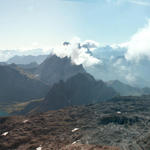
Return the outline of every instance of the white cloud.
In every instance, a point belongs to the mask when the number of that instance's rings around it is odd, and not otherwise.
[[[119,5],[123,3],[130,3],[143,6],[150,6],[150,1],[148,0],[104,0],[108,3],[110,3],[114,4]]]
[[[122,59],[118,59],[113,65],[114,67],[119,66],[121,65],[122,61]]]
[[[122,4],[126,3],[130,3],[143,6],[150,6],[150,1],[148,0],[104,0],[102,1],[104,1],[109,4],[119,5]],[[101,2],[102,0],[64,0],[64,1],[69,2],[76,2],[81,3],[82,2],[83,3],[92,2],[96,3],[94,2]]]
[[[128,42],[124,42],[124,43],[115,44],[115,43],[110,45],[110,47],[114,50],[120,50],[118,51],[125,49],[129,48],[128,47],[129,42],[128,44]]]
[[[147,25],[143,28],[139,29],[131,38],[131,39],[128,43],[128,49],[126,54],[125,55],[126,59],[129,60],[134,60],[139,61],[141,59],[146,57],[150,59],[150,20],[149,20]]]
[[[69,42],[71,44],[67,45],[63,45],[59,47],[52,50],[52,53],[57,55],[58,56],[62,58],[66,56],[69,57],[71,57],[72,62],[78,65],[81,64],[83,64],[85,66],[90,66],[98,63],[102,63],[100,62],[102,61],[92,56],[88,53],[88,50],[91,49],[97,48],[97,42],[89,40],[87,41],[81,42],[79,38],[74,38]]]
[[[139,5],[148,6],[150,6],[150,1],[148,0],[129,0],[129,2]]]
[[[134,83],[136,81],[136,77],[132,74],[128,73],[126,76],[126,80],[130,83]]]
[[[34,42],[33,41],[32,46],[37,47],[39,46],[39,43],[38,42]]]

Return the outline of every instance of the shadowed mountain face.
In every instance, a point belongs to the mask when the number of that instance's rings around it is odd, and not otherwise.
[[[35,72],[35,73],[41,80],[50,85],[54,85],[52,84],[59,82],[60,80],[64,80],[64,81],[73,76],[79,73],[84,73],[85,71],[82,65],[76,65],[72,64],[71,59],[67,57],[63,58],[58,57],[55,55],[51,56],[50,56],[41,64],[40,64]]]
[[[44,101],[41,102],[36,104],[34,103],[29,104],[22,112],[22,113],[35,112],[42,112],[50,110],[54,110],[62,108],[69,106],[76,105],[81,105],[93,103],[100,101],[108,100],[117,94],[112,88],[107,87],[107,85],[102,81],[97,81],[90,75],[86,73],[80,73],[68,79],[66,82],[62,81],[61,81],[53,86],[48,93]]]
[[[25,101],[31,99],[44,97],[47,92],[49,87],[40,81],[27,74],[18,68],[18,69],[14,66],[0,66],[0,102],[6,102],[21,101]]]

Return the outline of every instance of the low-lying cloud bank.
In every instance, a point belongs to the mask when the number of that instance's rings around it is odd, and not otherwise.
[[[70,41],[68,41],[64,42],[61,46],[52,50],[51,52],[62,58],[66,56],[70,57],[73,63],[78,64],[76,65],[82,64],[89,73],[90,73],[98,79],[102,79],[106,81],[109,80],[119,80],[123,82],[127,83],[133,86],[141,86],[139,87],[149,86],[150,82],[149,76],[150,72],[149,68],[150,64],[150,50],[149,52],[150,46],[149,37],[150,33],[148,32],[150,27],[149,23],[142,29],[138,30],[138,32],[134,34],[128,42],[110,46],[100,46],[100,44],[94,41],[90,40],[82,41],[78,38],[75,38]]]
[[[87,70],[98,78],[100,78],[104,80],[115,80],[117,79],[126,83],[136,86],[142,86],[142,87],[146,86],[150,86],[150,81],[149,77],[150,71],[149,66],[150,68],[150,20],[148,20],[147,24],[142,28],[137,31],[130,39],[128,42],[115,45],[109,46],[100,47],[92,51],[92,55],[97,58],[101,60],[103,63],[87,68]]]
[[[142,60],[143,59],[149,59],[150,61],[150,18],[147,23],[144,27],[139,29],[129,40],[129,41],[115,45],[100,47],[100,44],[97,42],[91,40],[87,40],[82,42],[79,38],[75,38],[68,42],[68,41],[63,43],[63,45],[57,48],[53,49],[53,51],[52,52],[58,56],[61,57],[67,56],[72,58],[73,63],[78,64],[82,64],[86,66],[89,66],[94,65],[100,63],[102,63],[102,60],[100,60],[100,55],[104,54],[105,53],[106,55],[114,57],[113,55],[124,55],[125,59],[128,61],[133,61],[138,62]],[[96,53],[98,55],[94,55],[93,57],[92,53]],[[121,52],[123,51],[124,53]],[[99,60],[98,58],[99,56]]]

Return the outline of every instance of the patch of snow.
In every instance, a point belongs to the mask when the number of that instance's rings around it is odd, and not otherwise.
[[[75,141],[71,144],[75,144],[79,142],[81,140],[76,140],[78,141]]]
[[[119,112],[118,110],[117,114],[121,114],[120,110]]]
[[[23,123],[26,123],[30,120],[24,120]]]
[[[40,147],[36,148],[36,150],[42,150],[42,149],[41,145]]]
[[[36,74],[35,77],[39,77],[39,74]]]
[[[71,144],[76,144],[77,142],[76,141]]]
[[[79,130],[79,128],[75,128],[71,131],[74,132],[75,132]]]
[[[8,134],[8,132],[5,132],[1,135],[3,136],[7,136]]]

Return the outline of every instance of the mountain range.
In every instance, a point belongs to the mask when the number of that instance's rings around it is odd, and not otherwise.
[[[127,48],[119,46],[107,46],[107,45],[102,47],[98,47],[93,50],[92,49],[87,47],[87,49],[88,49],[86,53],[94,58],[98,59],[100,63],[98,63],[91,65],[84,65],[84,69],[89,73],[95,77],[96,79],[100,79],[104,81],[117,80],[118,80],[131,86],[140,88],[149,87],[150,83],[149,76],[150,72],[148,68],[149,68],[150,62],[148,58],[147,57],[143,57],[136,61],[137,60],[129,60],[126,58]],[[35,49],[33,50],[24,51],[10,50],[5,50],[1,51],[2,55],[2,57],[0,53],[0,56],[1,60],[6,60],[6,56],[11,59],[7,61],[9,62],[14,63],[22,63],[22,64],[35,62],[39,64],[43,62],[44,60],[41,55],[48,56],[47,54],[45,55],[44,51],[41,49]],[[68,52],[70,52],[69,49],[68,47]],[[26,61],[29,60],[30,62]],[[81,42],[80,45],[82,45]],[[12,58],[9,57],[14,57]],[[15,60],[13,61],[10,60]]]
[[[117,95],[116,91],[110,87],[107,87],[106,83],[100,80],[101,81],[96,81],[92,76],[86,73],[80,73],[70,78],[66,81],[61,81],[58,83],[54,84],[52,88],[51,88],[43,101],[39,102],[35,102],[31,103],[25,107],[25,109],[18,113],[22,114],[39,112],[45,112],[49,110],[55,110],[60,109],[65,107],[81,105],[90,104],[98,102],[107,100]]]
[[[32,112],[44,112],[50,110],[54,110],[70,106],[77,105],[82,105],[86,104],[95,103],[101,101],[107,100],[117,95],[126,96],[131,96],[150,95],[150,88],[137,88],[126,84],[117,80],[105,82],[101,80],[95,80],[93,76],[87,73],[86,72],[82,65],[76,65],[72,63],[70,58],[66,57],[62,58],[58,57],[55,55],[51,55],[45,59],[41,64],[34,63],[26,64],[10,64],[12,65],[3,64],[0,69],[1,71],[0,79],[4,86],[1,86],[0,102],[19,102],[30,101],[30,103],[24,106],[26,108],[22,108],[21,111],[14,113],[24,114]],[[41,99],[41,98],[45,100],[31,101],[29,100],[36,99]]]

